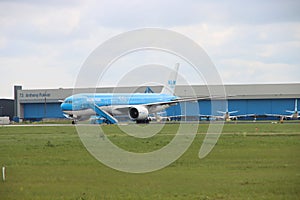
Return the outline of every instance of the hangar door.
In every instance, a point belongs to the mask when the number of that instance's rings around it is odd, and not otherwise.
[[[38,120],[44,118],[64,118],[63,114],[60,107],[60,103],[46,103],[48,104],[40,103],[26,103],[28,104],[23,104],[24,112],[24,119],[33,120]]]

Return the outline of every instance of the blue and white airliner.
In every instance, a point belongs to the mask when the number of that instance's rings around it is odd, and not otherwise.
[[[286,119],[300,119],[300,117],[298,109],[298,103],[297,105],[298,99],[295,99],[294,111],[290,110],[286,110],[287,113],[290,113],[290,115],[276,114],[266,114],[266,116],[279,117],[281,120]]]
[[[147,123],[150,119],[149,115],[157,113],[162,111],[169,107],[181,102],[194,101],[201,99],[209,99],[207,98],[180,98],[174,95],[175,86],[179,67],[179,63],[177,63],[172,71],[168,80],[168,86],[164,86],[161,93],[86,93],[76,94],[66,98],[61,105],[61,108],[66,117],[72,118],[74,123],[78,120],[84,120],[96,115],[102,118],[106,119],[106,123],[113,124],[119,123],[115,116],[118,115],[128,115],[130,119],[139,123]]]

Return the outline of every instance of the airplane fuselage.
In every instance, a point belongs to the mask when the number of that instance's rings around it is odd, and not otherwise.
[[[295,111],[292,115],[288,116],[287,117],[287,118],[294,119],[298,119],[299,118],[299,114],[298,111]]]
[[[168,102],[173,100],[177,98],[176,96],[172,95],[157,93],[135,93],[131,94],[125,93],[115,93],[117,94],[109,93],[88,93],[84,94],[77,94],[69,97],[65,99],[61,106],[62,111],[67,114],[71,116],[87,116],[96,115],[95,110],[91,109],[91,105],[96,105],[105,111],[113,115],[116,115],[124,113],[124,107],[130,108],[131,106],[140,105],[145,105],[157,102]],[[170,106],[166,105],[164,106],[153,106],[149,108],[149,114],[161,111]],[[121,106],[123,109],[117,109]]]

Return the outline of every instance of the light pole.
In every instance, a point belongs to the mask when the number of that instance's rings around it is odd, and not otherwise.
[[[47,108],[47,103],[46,96],[47,90],[45,90],[44,97],[44,120],[46,118],[47,114],[47,109],[46,106]]]
[[[187,116],[186,107],[186,103],[188,102],[184,102],[184,107],[185,119],[185,123],[187,120]],[[185,97],[186,99],[186,89],[184,89]]]

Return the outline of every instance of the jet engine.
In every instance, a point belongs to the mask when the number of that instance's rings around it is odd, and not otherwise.
[[[129,115],[132,120],[143,120],[148,119],[149,112],[147,108],[145,106],[141,106],[137,105],[138,106],[132,107],[129,109]]]

